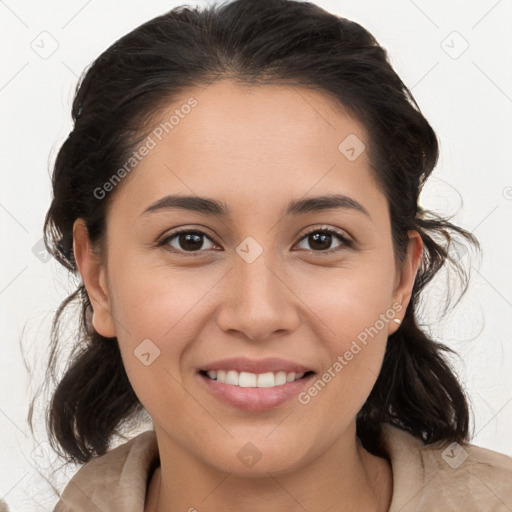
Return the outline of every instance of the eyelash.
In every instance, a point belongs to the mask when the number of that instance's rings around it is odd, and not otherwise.
[[[352,248],[354,244],[349,238],[337,231],[331,228],[316,228],[307,232],[300,238],[299,243],[311,235],[316,233],[329,234],[333,235],[339,239],[343,244],[336,248],[323,251],[314,251],[312,250],[306,251],[310,253],[328,256],[347,248]],[[157,245],[160,246],[165,246],[173,239],[181,234],[194,234],[205,237],[217,245],[220,245],[215,239],[204,232],[200,230],[192,229],[188,228],[175,231],[162,239]],[[201,256],[201,253],[205,250],[191,251],[185,251],[173,248],[172,248],[171,252],[182,253],[186,256],[196,257]]]

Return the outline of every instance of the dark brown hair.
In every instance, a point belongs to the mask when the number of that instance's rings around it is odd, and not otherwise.
[[[383,365],[372,392],[357,416],[357,434],[368,451],[383,456],[379,441],[382,423],[389,422],[427,442],[468,440],[469,409],[467,399],[444,354],[452,350],[432,338],[420,325],[417,311],[420,292],[446,263],[456,270],[466,290],[468,276],[448,248],[456,237],[477,247],[479,243],[469,232],[418,206],[418,195],[438,161],[437,137],[410,92],[390,65],[386,52],[368,31],[354,22],[332,14],[311,3],[288,0],[237,0],[203,9],[181,6],[145,23],[117,41],[93,62],[78,84],[72,108],[74,127],[58,152],[52,177],[53,199],[44,223],[46,249],[67,269],[79,278],[72,248],[72,226],[77,217],[85,220],[92,243],[100,248],[105,229],[105,211],[114,193],[100,199],[94,191],[109,179],[143,138],[147,120],[188,88],[228,78],[242,84],[280,84],[315,89],[331,97],[363,123],[369,135],[368,149],[373,172],[388,200],[397,266],[404,262],[409,230],[418,230],[424,244],[424,254],[401,327],[388,339]],[[54,319],[46,382],[57,382],[47,413],[47,427],[52,445],[67,460],[83,463],[108,451],[111,440],[122,427],[145,413],[127,378],[116,340],[104,338],[91,327],[91,303],[82,282],[60,306]],[[63,376],[56,377],[63,312],[74,302],[80,309],[78,332]],[[31,423],[34,400],[28,414]]]

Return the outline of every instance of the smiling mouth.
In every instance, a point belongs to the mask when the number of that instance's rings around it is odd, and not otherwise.
[[[313,371],[308,371],[303,373],[287,372],[283,371],[260,373],[259,374],[248,372],[238,372],[234,370],[200,370],[200,374],[210,379],[224,384],[246,388],[271,388],[294,382],[305,378],[314,373]]]

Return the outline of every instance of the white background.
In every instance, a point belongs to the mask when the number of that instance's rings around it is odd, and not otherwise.
[[[470,289],[450,317],[431,325],[434,333],[462,356],[452,360],[470,395],[474,414],[473,443],[512,455],[512,339],[510,328],[512,317],[512,133],[512,69],[510,55],[512,47],[512,0],[434,0],[358,1],[322,0],[314,3],[365,26],[389,52],[393,66],[412,92],[441,141],[441,160],[421,200],[423,205],[443,213],[457,214],[452,220],[476,234],[483,247],[483,258],[468,260],[473,269]],[[51,318],[60,301],[74,288],[55,262],[45,262],[34,255],[33,248],[41,239],[44,216],[50,204],[50,168],[58,148],[71,128],[70,109],[75,83],[84,68],[119,37],[149,19],[183,2],[150,0],[117,2],[92,0],[48,1],[43,2],[0,0],[1,65],[0,70],[1,137],[0,235],[3,249],[0,253],[0,349],[0,494],[14,511],[51,510],[56,500],[38,472],[44,472],[46,444],[33,451],[46,438],[42,420],[34,438],[26,422],[29,395],[40,382],[44,368]],[[434,318],[439,293],[431,293],[425,302],[426,315]],[[55,53],[43,59],[32,47],[43,46],[47,51],[58,44]],[[32,370],[30,376],[22,361],[20,342],[25,347]],[[60,475],[63,484],[72,474]]]

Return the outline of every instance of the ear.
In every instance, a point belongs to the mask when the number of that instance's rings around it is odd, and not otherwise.
[[[402,320],[411,297],[414,284],[417,273],[423,254],[423,242],[419,233],[413,229],[408,232],[409,239],[406,256],[401,269],[397,274],[395,282],[395,287],[393,293],[393,301],[392,299],[393,308],[397,313],[395,318]],[[388,335],[393,334],[399,328],[399,324],[393,321],[388,323]]]
[[[92,323],[95,330],[103,336],[108,338],[116,336],[115,327],[112,316],[111,307],[111,302],[107,286],[106,275],[106,270],[100,260],[99,256],[92,250],[87,227],[83,219],[78,219],[74,221],[73,230],[73,248],[75,261],[92,304],[93,312]]]

